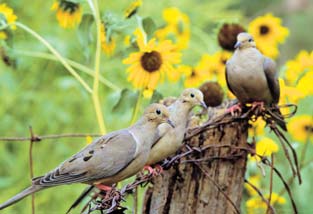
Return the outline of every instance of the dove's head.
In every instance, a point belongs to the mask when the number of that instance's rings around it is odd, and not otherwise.
[[[204,101],[203,94],[200,90],[193,88],[188,88],[183,91],[180,97],[183,103],[187,103],[188,104],[192,107],[197,106],[195,105],[200,105],[205,108],[207,108],[207,107]]]
[[[245,32],[244,32],[237,34],[237,41],[234,47],[236,49],[243,49],[251,47],[256,47],[256,45],[252,36],[249,34]]]
[[[147,120],[148,121],[156,124],[157,125],[161,124],[162,123],[167,123],[173,127],[174,129],[174,125],[173,122],[169,119],[170,115],[169,111],[168,111],[167,107],[162,104],[158,104],[154,103],[156,104],[152,104],[145,109],[144,116]]]

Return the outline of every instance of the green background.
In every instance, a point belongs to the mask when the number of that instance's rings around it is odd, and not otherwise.
[[[0,61],[0,136],[29,136],[28,126],[32,126],[36,134],[41,135],[64,133],[99,133],[98,125],[91,98],[78,82],[58,62],[34,58],[11,52],[11,57],[16,59],[16,67],[8,66]],[[239,22],[246,26],[249,22],[259,15],[270,12],[282,18],[284,25],[289,28],[290,34],[285,44],[281,46],[281,56],[277,61],[281,67],[287,60],[293,58],[302,48],[309,51],[313,50],[312,29],[313,17],[311,0],[309,6],[297,11],[287,11],[284,7],[286,1],[256,0],[229,0],[207,1],[196,0],[174,1],[152,1],[146,0],[138,13],[143,17],[151,17],[159,27],[164,23],[162,16],[162,10],[167,7],[177,7],[189,16],[191,23],[191,41],[188,49],[183,52],[183,64],[193,64],[200,58],[203,53],[214,53],[218,48],[216,36],[219,27],[225,22]],[[5,2],[15,11],[19,21],[27,25],[44,37],[58,50],[65,56],[88,66],[93,67],[93,54],[88,57],[84,56],[84,49],[78,39],[76,30],[67,30],[60,28],[55,17],[55,13],[50,9],[53,1],[27,0],[13,0]],[[3,202],[30,184],[28,156],[29,142],[0,142],[0,201]],[[34,144],[33,154],[35,175],[41,175],[52,169],[65,159],[76,152],[86,144],[86,139],[71,139],[45,140]],[[49,189],[36,194],[36,213],[64,213],[84,188],[83,184],[76,184],[69,186],[63,186]],[[102,85],[100,91],[102,108],[108,131],[119,129],[128,126],[133,106],[127,103],[117,110],[111,111],[119,98],[119,91],[114,91]],[[103,54],[101,58],[101,74],[121,88],[133,88],[127,81],[126,66],[122,64],[122,60],[128,56],[130,50],[125,50],[121,40],[117,45],[116,54],[110,58]],[[312,163],[303,170],[303,183],[300,187],[296,182],[292,187],[296,202],[301,213],[313,213],[313,207],[311,195],[313,191],[312,183]],[[28,34],[19,29],[14,32],[13,45],[14,50],[47,52],[45,47]],[[117,1],[100,1],[102,12],[110,11],[117,15],[122,16],[124,9],[128,6],[130,1],[121,0]],[[31,213],[30,197],[0,213]],[[158,89],[164,96],[177,96],[184,86],[179,82],[168,87],[168,83],[162,84]],[[276,160],[277,167],[286,175],[291,174],[281,151]],[[312,114],[312,99],[307,99],[299,104],[301,113]],[[284,195],[288,204],[280,208],[277,213],[292,213],[288,197]],[[281,190],[281,184],[275,178],[274,191]],[[82,74],[89,84],[92,85],[92,78]],[[83,3],[84,12],[89,12],[88,4]],[[267,176],[264,180],[264,186],[268,187],[268,181]],[[309,148],[307,158],[313,155]],[[94,48],[91,44],[90,54],[94,52]],[[301,150],[302,145],[297,145],[297,151]],[[133,198],[128,197],[130,205]],[[245,207],[243,202],[242,209],[244,213]],[[148,104],[146,100],[142,107]]]

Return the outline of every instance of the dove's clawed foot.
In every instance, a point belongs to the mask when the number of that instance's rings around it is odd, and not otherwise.
[[[106,192],[108,192],[112,190],[112,187],[111,186],[107,186],[103,184],[96,184],[95,186],[100,190]]]
[[[254,103],[253,101],[251,108],[253,109],[257,109],[258,107],[261,111],[265,110],[264,104],[265,106],[264,102],[260,101],[255,101]]]
[[[155,166],[153,169],[151,166],[147,165],[145,167],[144,165],[143,171],[146,171],[150,174],[148,175],[156,176],[160,175],[163,171],[163,168],[159,165],[155,165]]]
[[[234,116],[237,112],[240,113],[242,112],[242,107],[241,103],[237,103],[239,104],[236,104],[230,107],[226,110],[226,113],[231,113],[232,116]]]
[[[163,171],[163,169],[161,165],[157,164],[154,166],[154,171],[156,176],[161,174]]]

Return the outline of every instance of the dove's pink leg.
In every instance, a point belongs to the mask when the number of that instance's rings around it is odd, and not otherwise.
[[[99,189],[106,192],[112,190],[112,187],[111,186],[107,186],[103,184],[96,184],[95,186]]]
[[[163,171],[163,169],[161,165],[157,164],[156,164],[154,168],[155,175],[158,175],[162,173]]]
[[[153,174],[154,170],[151,166],[147,165],[146,164],[143,168],[143,171],[147,171],[150,173],[148,174]]]
[[[252,103],[252,109],[254,109],[258,107],[262,108],[260,109],[262,110],[266,109],[264,107],[264,102],[262,101],[256,101]]]
[[[238,112],[242,112],[242,108],[241,103],[237,103],[239,104],[236,104],[230,107],[226,110],[226,113],[231,113],[231,115],[235,115],[233,114],[238,111]]]
[[[155,168],[150,167],[152,166],[147,165],[145,166],[144,166],[143,170],[147,170],[149,173],[149,174],[153,174],[151,175],[156,176],[163,172],[163,168],[159,165],[155,165]]]

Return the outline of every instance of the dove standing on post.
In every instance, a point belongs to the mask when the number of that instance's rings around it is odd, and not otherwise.
[[[43,176],[32,179],[32,185],[6,202],[0,205],[0,210],[9,206],[29,195],[40,190],[60,185],[76,183],[83,183],[96,185],[100,183],[108,185],[118,182],[135,174],[142,169],[146,162],[152,145],[158,138],[158,131],[157,127],[162,123],[167,123],[174,127],[169,118],[169,113],[166,107],[160,104],[151,104],[145,111],[142,117],[132,126],[126,129],[118,130],[103,136],[87,146],[73,156],[62,163],[56,168]]]
[[[179,98],[173,103],[168,107],[170,114],[170,120],[175,124],[175,128],[171,128],[166,124],[162,124],[158,127],[160,134],[161,138],[155,143],[153,145],[146,165],[150,165],[155,164],[175,153],[178,149],[182,148],[185,131],[186,133],[187,124],[191,110],[197,105],[201,105],[202,107],[207,108],[207,107],[203,99],[203,95],[201,91],[193,88],[189,88],[184,90]]]
[[[240,108],[241,104],[252,103],[253,108],[258,105],[272,107],[276,106],[279,101],[280,94],[280,90],[278,78],[278,73],[275,62],[269,58],[261,54],[257,48],[253,38],[250,34],[244,32],[237,35],[237,42],[235,45],[235,51],[232,57],[226,62],[226,79],[228,87],[232,93],[236,96],[240,103],[240,104],[234,106],[229,109],[230,112]],[[274,119],[282,129],[287,130],[286,125],[278,108],[275,112],[276,117]]]

